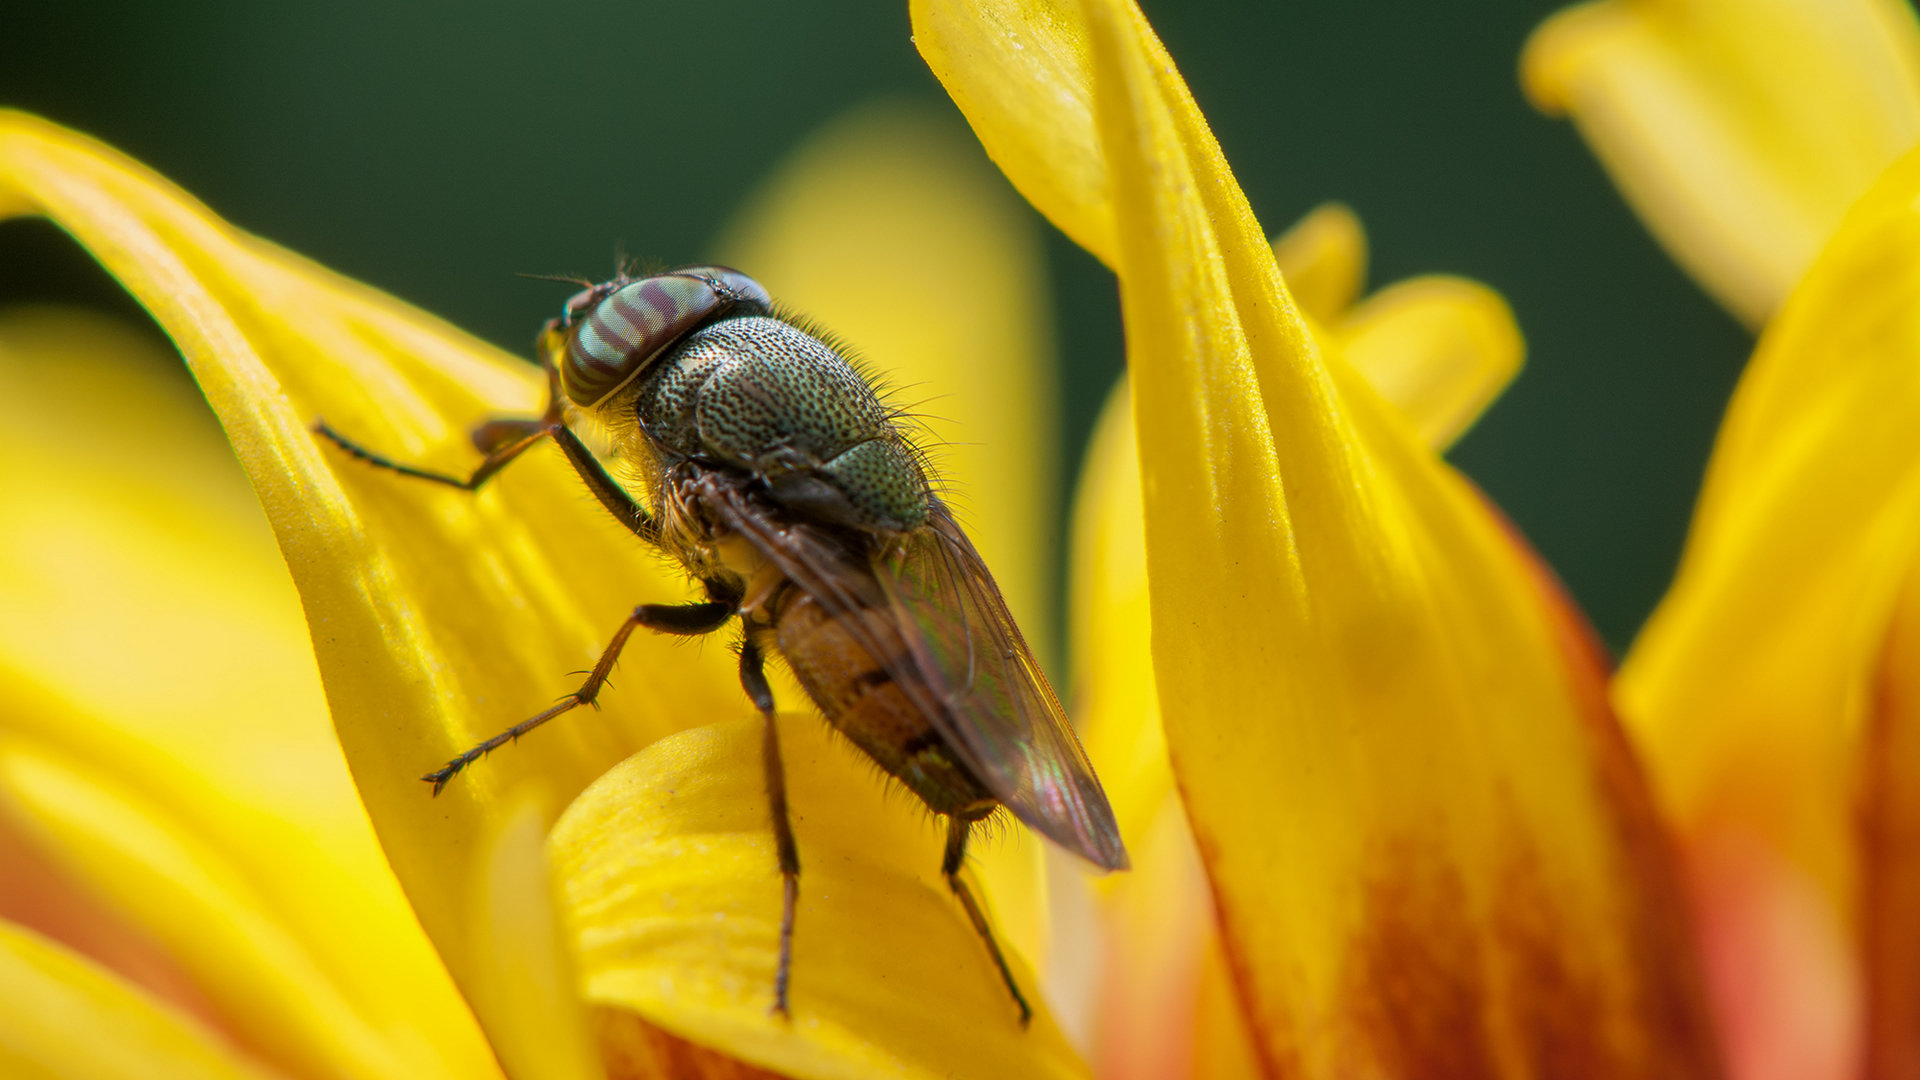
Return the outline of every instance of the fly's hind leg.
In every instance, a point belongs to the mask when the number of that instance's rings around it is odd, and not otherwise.
[[[749,622],[745,628],[740,653],[740,674],[743,687],[764,719],[763,761],[778,862],[783,882],[783,898],[774,986],[773,1012],[790,1017],[788,997],[791,969],[792,945],[800,867],[789,815],[784,772],[771,688],[766,678],[763,647],[756,638],[768,628]]]
[[[552,719],[582,705],[593,705],[632,633],[641,626],[657,632],[685,636],[701,636],[718,630],[738,612],[739,598],[736,591],[718,582],[707,582],[709,600],[680,605],[643,604],[635,608],[615,634],[581,687],[548,709],[468,749],[421,779],[432,783],[435,796],[455,776],[483,756]]]
[[[957,815],[949,815],[947,839],[942,871],[950,888],[961,903],[973,927],[984,943],[1019,1011],[1021,1027],[1025,1028],[1031,1020],[1032,1012],[1013,975],[981,907],[960,872],[964,862],[965,846],[973,823]]]

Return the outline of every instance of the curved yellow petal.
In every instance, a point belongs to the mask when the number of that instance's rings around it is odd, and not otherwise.
[[[1813,4],[1790,0],[1601,0],[1564,10],[1539,27],[1522,56],[1522,80],[1531,99],[1544,111],[1569,114],[1628,199],[1669,252],[1731,311],[1752,326],[1760,326],[1792,288],[1847,209],[1893,159],[1920,138],[1920,38],[1910,6],[1902,0],[1842,0]]]
[[[874,784],[872,766],[812,716],[782,716],[780,730],[802,871],[793,950],[790,1021],[770,1013],[782,894],[765,799],[759,719],[718,723],[663,739],[613,770],[582,794],[554,827],[550,848],[562,890],[561,908],[573,934],[585,996],[591,1003],[628,1013],[696,1046],[718,1047],[751,1064],[791,1077],[1058,1077],[1083,1075],[1083,1069],[1039,1000],[1031,1029],[1022,1030],[1009,993],[939,873],[942,834],[912,799]],[[1033,987],[1031,972],[1014,956],[1014,973],[1024,989]]]
[[[1093,118],[1088,43],[1078,19],[1055,0],[1018,0],[991,8],[978,6],[972,18],[943,21],[936,33],[920,34],[918,28],[929,25],[925,16],[937,9],[914,2],[915,47],[971,124],[989,156],[1027,200],[1076,243],[1113,268],[1118,255],[1109,173]],[[1049,99],[1038,103],[1029,93],[1035,87],[1047,88]],[[998,70],[995,78],[974,77],[988,66]]]
[[[188,1017],[168,1009],[80,957],[12,924],[0,922],[0,1073],[18,1080],[272,1080],[275,1074],[255,1064]]]
[[[1920,551],[1920,305],[1920,154],[1908,154],[1860,201],[1762,337],[1725,419],[1676,582],[1628,655],[1614,691],[1664,802],[1699,862],[1726,845],[1752,844],[1777,874],[1811,886],[1819,901],[1809,919],[1842,927],[1841,940],[1856,935],[1864,868],[1857,827],[1864,774],[1881,750],[1867,732],[1875,678],[1898,594]]]
[[[1170,60],[1130,5],[1089,1],[1084,16],[1062,3],[995,40],[1026,46],[1036,36],[1086,43],[1089,86],[1022,85],[1027,115],[972,114],[986,144],[1040,141],[1085,118],[1054,103],[1093,99],[1099,135],[1061,135],[1067,146],[1098,145],[1108,165],[1142,469],[1156,676],[1171,757],[1210,878],[1240,998],[1268,1069],[1290,1075],[1517,1075],[1576,1059],[1600,1075],[1712,1075],[1716,1068],[1664,853],[1643,789],[1598,696],[1598,675],[1536,569],[1471,489],[1418,443],[1346,365],[1325,364],[1278,277],[1270,249]],[[1028,15],[1003,5],[925,0],[914,5],[916,40],[931,52]],[[994,52],[937,73],[963,82],[955,100],[1019,96],[1004,84],[1028,69]]]
[[[222,866],[233,884],[228,899],[280,937],[318,984],[281,1000],[294,1011],[330,997],[346,1003],[348,1034],[316,1036],[324,1045],[349,1044],[372,1028],[388,1046],[396,1076],[476,1075],[491,1068],[491,1055],[391,876],[338,754],[294,591],[270,531],[230,451],[189,385],[163,368],[178,360],[104,317],[57,310],[13,310],[0,319],[0,558],[0,739],[27,739],[53,751],[92,782],[140,799]],[[252,1009],[260,1027],[293,1022],[260,1008],[250,981],[270,974],[221,967],[192,922],[153,926],[155,891],[141,884],[135,862],[96,863],[85,877],[102,909],[154,929],[158,945],[223,985],[216,996]],[[71,861],[97,856],[56,845],[45,857]],[[84,403],[86,423],[77,422],[65,403]]]
[[[1045,264],[1036,224],[951,117],[884,103],[854,110],[808,140],[751,198],[718,246],[723,262],[749,269],[776,296],[848,344],[891,391],[892,402],[921,418],[945,496],[991,569],[1028,640],[1045,662],[1052,658],[1049,532],[1059,483],[1056,367]],[[976,863],[1003,917],[1005,937],[1039,968],[1045,966],[1046,894],[1042,870],[1043,840],[1027,836],[981,849]],[[795,686],[782,699],[796,706],[806,700]]]
[[[1465,433],[1519,372],[1526,348],[1510,308],[1497,292],[1475,281],[1451,276],[1431,275],[1400,281],[1373,294],[1343,315],[1333,331],[1344,357],[1375,390],[1408,419],[1428,446],[1443,450]]]
[[[1145,827],[1171,789],[1148,639],[1149,611],[1140,468],[1128,387],[1124,379],[1109,396],[1090,443],[1075,507],[1072,586],[1074,703],[1088,751],[1113,801],[1125,836]],[[1517,374],[1524,346],[1507,304],[1494,290],[1465,279],[1435,275],[1396,283],[1349,310],[1344,304],[1326,309],[1336,322],[1328,333],[1360,375],[1436,450],[1446,449]],[[1335,204],[1315,211],[1275,244],[1302,250],[1315,232],[1359,235],[1352,213]]]
[[[1201,1057],[1195,1076],[1244,1073],[1245,1035],[1238,1017],[1221,1017],[1218,995],[1201,1004],[1182,1001],[1216,950],[1210,908],[1195,926],[1187,898],[1206,894],[1205,880],[1178,804],[1161,724],[1148,637],[1150,624],[1142,494],[1130,396],[1124,380],[1109,397],[1091,440],[1074,514],[1072,598],[1076,713],[1088,751],[1116,809],[1123,835],[1133,838],[1135,874],[1103,882],[1111,922],[1106,965],[1117,973],[1101,981],[1100,1074],[1108,1077],[1173,1075],[1168,1063]],[[1429,277],[1403,282],[1371,297],[1350,315],[1333,308],[1349,359],[1437,450],[1451,443],[1517,372],[1522,343],[1504,301],[1483,286],[1457,278]],[[1196,1031],[1178,1018],[1194,1008]]]
[[[1323,324],[1334,322],[1356,300],[1365,286],[1368,256],[1366,235],[1358,216],[1346,205],[1331,201],[1315,208],[1273,239],[1274,256],[1279,270],[1302,313]]]
[[[639,745],[708,716],[737,695],[728,652],[638,635],[626,653],[623,684],[601,713],[569,717],[470,771],[436,801],[418,777],[465,747],[536,711],[571,686],[635,602],[682,598],[687,586],[588,500],[558,454],[544,447],[475,497],[371,469],[318,441],[308,429],[317,419],[407,461],[458,472],[475,462],[463,432],[487,414],[536,409],[541,388],[533,370],[406,306],[232,228],[140,166],[95,143],[27,115],[0,112],[0,203],[44,214],[76,237],[145,305],[181,349],[255,486],[301,595],[337,734],[388,859],[457,983],[474,979],[464,897],[479,836],[502,811],[499,792],[524,786],[555,808]]]

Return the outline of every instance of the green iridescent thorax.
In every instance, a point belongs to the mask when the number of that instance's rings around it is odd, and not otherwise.
[[[642,374],[635,389],[634,416],[657,448],[668,455],[737,467],[764,481],[772,498],[800,516],[828,523],[874,529],[907,530],[927,523],[930,499],[922,470],[887,409],[864,378],[827,343],[777,318],[754,316],[721,320],[690,334]]]

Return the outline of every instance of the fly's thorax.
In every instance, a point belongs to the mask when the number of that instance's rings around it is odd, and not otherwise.
[[[631,415],[653,443],[669,456],[712,462],[740,470],[758,479],[775,502],[805,519],[870,529],[904,530],[922,525],[928,519],[930,492],[913,450],[871,385],[831,345],[789,322],[770,317],[727,318],[691,333],[655,362],[635,385]]]

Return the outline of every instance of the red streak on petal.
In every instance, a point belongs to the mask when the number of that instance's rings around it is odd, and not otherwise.
[[[1732,823],[1705,827],[1688,844],[1688,867],[1696,924],[1701,928],[1710,996],[1733,1080],[1836,1080],[1856,1076],[1858,996],[1848,944],[1837,919],[1815,885],[1777,857],[1765,843]]]
[[[155,942],[101,905],[6,820],[0,817],[0,918],[16,923],[87,958],[159,999],[194,1016],[212,1031],[225,1031],[216,1010],[183,968]]]
[[[1920,576],[1908,582],[1883,652],[1874,704],[1862,750],[1863,795],[1860,808],[1862,879],[1862,951],[1866,992],[1864,1075],[1868,1080],[1920,1080]]]

